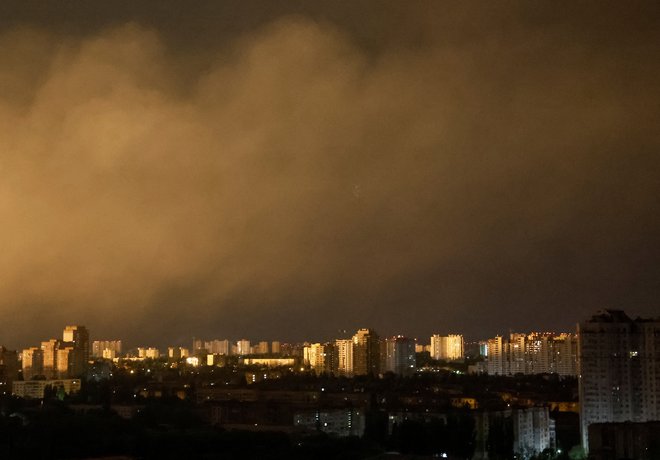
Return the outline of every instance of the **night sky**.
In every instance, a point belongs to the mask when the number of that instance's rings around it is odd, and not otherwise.
[[[652,2],[235,1],[1,1],[0,14],[0,344],[15,348],[60,334],[64,324],[87,324],[94,338],[120,338],[131,344],[188,344],[190,337],[277,340],[323,340],[347,335],[359,327],[373,327],[382,335],[400,333],[427,339],[431,333],[464,333],[469,340],[515,330],[574,330],[575,324],[601,308],[623,308],[632,316],[660,316],[660,3]]]

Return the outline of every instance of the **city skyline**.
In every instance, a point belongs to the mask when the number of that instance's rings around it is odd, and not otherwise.
[[[125,349],[134,349],[140,346],[156,346],[164,350],[169,346],[189,346],[191,340],[196,338],[203,340],[227,339],[237,341],[242,338],[293,343],[314,342],[325,342],[340,338],[348,338],[354,330],[364,327],[370,327],[382,333],[384,337],[391,337],[403,334],[408,337],[425,340],[437,334],[444,335],[459,334],[469,342],[475,342],[498,336],[505,336],[511,333],[542,332],[553,333],[576,333],[579,322],[584,319],[577,317],[573,320],[566,320],[567,328],[546,327],[539,322],[535,322],[536,326],[530,327],[523,326],[519,327],[490,327],[478,334],[468,334],[459,328],[435,327],[429,322],[425,325],[423,333],[416,334],[411,332],[411,328],[404,326],[393,327],[389,329],[383,329],[370,325],[360,324],[355,321],[348,327],[315,334],[304,332],[299,329],[294,333],[285,333],[281,335],[259,328],[254,329],[262,332],[250,332],[249,328],[242,331],[208,330],[204,335],[198,330],[175,330],[173,334],[164,338],[163,334],[155,330],[143,335],[133,334],[129,340],[125,337],[132,335],[124,333],[120,327],[98,329],[93,321],[86,324],[93,333],[94,340],[119,340],[123,342]],[[7,341],[3,344],[11,348],[20,349],[36,344],[50,336],[48,330],[42,333],[32,329],[15,340]],[[625,308],[632,318],[642,317],[645,315],[637,314],[633,309]],[[76,322],[63,320],[62,325]],[[646,316],[654,318],[660,317],[660,314]],[[609,308],[599,308],[594,310],[606,310]]]
[[[567,333],[576,334],[578,322],[573,329],[553,330],[548,328],[528,329],[512,329],[500,330],[490,334],[475,336],[467,336],[459,330],[446,331],[441,328],[431,328],[432,333],[422,335],[408,334],[404,328],[399,328],[391,332],[387,331],[382,333],[378,329],[364,326],[359,326],[352,329],[343,329],[331,332],[323,336],[300,332],[295,339],[277,336],[270,334],[265,337],[250,333],[242,333],[228,334],[212,332],[203,336],[199,334],[176,335],[172,337],[161,337],[157,340],[136,339],[128,341],[121,333],[114,335],[99,333],[88,325],[83,326],[90,330],[90,347],[92,342],[119,342],[121,350],[126,351],[135,350],[140,347],[155,347],[162,351],[171,346],[191,348],[191,342],[226,341],[235,345],[244,340],[254,345],[258,344],[263,341],[270,343],[275,342],[293,344],[330,342],[336,340],[350,339],[356,331],[361,329],[376,330],[380,338],[406,337],[432,347],[434,337],[448,338],[459,337],[467,343],[474,343],[483,342],[494,337],[505,337],[511,334],[549,334],[559,335]],[[29,334],[35,338],[23,337],[16,342],[6,342],[0,344],[12,349],[22,349],[51,339],[52,334],[43,335]]]
[[[428,336],[438,332],[485,338],[511,329],[571,331],[579,320],[602,308],[624,309],[634,316],[650,317],[658,315],[660,243],[660,140],[656,123],[660,116],[660,5],[653,2],[507,3],[412,1],[292,2],[199,0],[194,8],[175,1],[112,2],[7,0],[0,3],[0,203],[3,256],[0,260],[0,342],[22,347],[48,336],[51,324],[84,324],[104,337],[155,344],[163,337],[182,345],[193,336],[251,336],[268,340],[330,340],[339,331],[370,327],[382,335]]]
[[[125,356],[134,356],[137,350],[155,349],[166,356],[168,348],[178,348],[187,350],[191,353],[198,349],[213,354],[240,355],[261,354],[278,354],[280,350],[271,350],[271,344],[292,346],[341,342],[353,342],[359,334],[374,334],[378,343],[391,339],[404,338],[412,341],[418,346],[423,346],[432,358],[451,361],[459,357],[464,357],[467,352],[465,348],[467,344],[485,346],[492,340],[498,338],[506,342],[526,338],[536,341],[545,338],[561,339],[566,336],[577,337],[578,322],[575,330],[553,331],[548,329],[500,331],[492,335],[476,337],[467,337],[459,331],[445,332],[437,330],[430,335],[420,336],[405,334],[400,330],[394,333],[380,333],[373,328],[362,327],[352,330],[341,330],[328,337],[305,335],[299,340],[290,340],[280,337],[266,339],[248,334],[241,334],[232,336],[213,334],[203,337],[192,335],[186,340],[179,342],[166,337],[157,342],[140,340],[134,343],[125,341],[121,336],[109,336],[93,332],[85,325],[72,326],[68,324],[65,328],[66,335],[71,328],[82,328],[85,332],[88,351],[86,357],[107,358],[103,356],[103,351],[108,348],[116,353],[110,358]],[[6,348],[18,350],[34,347],[43,349],[47,346],[57,346],[61,341],[51,336],[38,337],[36,341],[20,346],[9,343],[0,344]],[[63,343],[71,342],[70,336],[65,336]]]
[[[330,398],[354,409],[347,395],[355,392],[364,401],[380,401],[382,405],[393,404],[386,419],[390,435],[393,425],[420,418],[432,423],[429,406],[440,405],[444,411],[457,409],[472,420],[465,428],[474,435],[467,447],[482,451],[472,459],[493,448],[485,439],[499,439],[525,459],[550,447],[556,459],[568,445],[576,453],[612,449],[602,433],[615,432],[639,433],[635,438],[616,440],[616,450],[632,449],[637,452],[656,452],[652,431],[657,430],[660,405],[660,317],[631,318],[624,310],[600,310],[578,322],[576,333],[538,331],[516,332],[468,343],[461,334],[435,334],[424,340],[398,335],[384,335],[371,328],[358,329],[326,342],[287,343],[278,341],[230,340],[192,338],[190,348],[171,346],[166,351],[150,346],[126,350],[121,339],[96,340],[85,325],[65,325],[61,339],[42,340],[40,345],[16,351],[0,345],[0,393],[34,401],[72,398],[108,379],[116,386],[103,386],[110,401],[121,387],[119,399],[133,398],[132,405],[112,409],[115,413],[133,415],[137,404],[171,394],[180,400],[191,398],[208,406],[213,421],[227,423],[231,417],[216,406],[226,403],[255,420],[272,424],[274,419],[250,409],[261,397],[248,387],[259,384],[274,391],[264,399],[285,401],[289,411],[300,402],[320,404],[328,384]],[[350,436],[353,418],[369,409],[364,407],[322,426],[343,426],[340,436]],[[327,415],[283,415],[281,423],[314,426],[313,420],[324,420]],[[372,398],[350,388],[379,385],[383,396]],[[388,390],[420,385],[412,398]],[[513,439],[499,430],[494,424],[512,423]],[[561,427],[561,445],[556,427],[560,420],[570,423],[570,435]],[[397,401],[417,411],[396,411]],[[512,392],[501,392],[501,386],[517,389]],[[436,413],[433,417],[441,420],[447,413]],[[365,435],[361,426],[354,434]],[[643,458],[656,458],[650,453]]]

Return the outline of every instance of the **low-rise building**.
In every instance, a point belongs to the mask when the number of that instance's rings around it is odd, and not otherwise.
[[[293,366],[297,363],[295,358],[243,358],[241,362],[245,365],[257,365],[270,367],[274,367],[287,366],[285,367]]]
[[[328,434],[340,437],[357,436],[363,436],[365,429],[365,415],[363,410],[359,409],[347,408],[348,409],[325,410],[297,413],[294,416],[293,426],[310,430],[321,431]]]
[[[12,393],[16,396],[28,399],[43,399],[47,387],[51,387],[57,392],[62,391],[66,394],[76,393],[80,391],[81,385],[80,379],[58,379],[54,380],[40,380],[18,381],[14,381],[12,385]]]

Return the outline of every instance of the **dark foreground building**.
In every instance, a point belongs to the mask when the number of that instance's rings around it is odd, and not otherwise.
[[[660,319],[631,319],[621,310],[605,310],[599,312],[590,319],[579,324],[578,348],[579,374],[579,396],[581,407],[581,431],[585,450],[591,444],[588,439],[589,425],[597,423],[643,422],[660,420]]]
[[[660,421],[656,422],[636,423],[597,423],[589,426],[589,460],[655,460],[660,459]]]

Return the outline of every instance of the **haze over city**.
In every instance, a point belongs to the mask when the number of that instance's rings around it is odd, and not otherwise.
[[[18,348],[50,334],[65,324],[85,324],[95,337],[119,337],[130,343],[189,343],[191,336],[291,340],[335,338],[338,331],[370,326],[385,335],[399,333],[420,337],[455,332],[482,338],[510,330],[568,330],[600,308],[624,308],[632,316],[659,316],[660,107],[660,5],[650,2],[506,3],[506,7],[480,2],[211,2],[39,2],[11,0],[0,3],[0,238],[4,242],[0,266],[0,316],[3,344]]]

